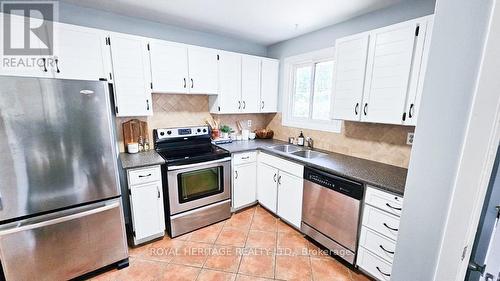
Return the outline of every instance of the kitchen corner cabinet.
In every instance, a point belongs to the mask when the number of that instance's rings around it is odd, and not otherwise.
[[[135,245],[137,245],[163,236],[165,231],[165,226],[163,202],[163,194],[162,187],[160,166],[154,166],[127,170],[127,174],[133,233],[133,240]]]
[[[145,39],[141,37],[122,34],[111,34],[108,38],[111,54],[114,85],[115,106],[115,112],[118,117],[127,116],[143,116],[152,115],[151,80],[150,66],[148,49],[148,43]]]
[[[233,197],[232,203],[233,205],[233,210],[237,210],[251,205],[255,203],[257,199],[256,195],[257,181],[257,171],[256,156],[257,152],[253,151],[254,152],[248,152],[233,154],[232,164],[233,163],[232,191]]]
[[[334,80],[333,111],[333,118],[337,119],[390,124],[415,125],[415,119],[418,101],[421,94],[427,58],[428,48],[430,41],[430,26],[428,22],[432,21],[432,15],[416,19],[343,38],[336,40],[336,53],[337,67]],[[410,122],[406,120],[411,113],[413,120]]]
[[[301,223],[302,209],[303,179],[303,166],[287,160],[264,153],[259,152],[258,161],[258,181],[257,198],[260,204],[276,214],[281,218],[297,228],[300,228]]]

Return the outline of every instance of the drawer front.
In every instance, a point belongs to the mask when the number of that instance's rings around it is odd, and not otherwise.
[[[390,239],[387,238],[365,227],[362,227],[361,232],[359,244],[360,246],[365,248],[376,254],[378,256],[391,263],[393,262],[394,253],[396,245],[396,243]]]
[[[142,184],[157,181],[161,181],[161,173],[160,166],[151,166],[153,167],[148,167],[144,168],[128,170],[128,178],[129,184],[130,186]]]
[[[288,173],[298,177],[303,177],[303,172],[304,168],[302,165],[294,163],[295,162],[288,161],[281,158],[277,157],[264,153],[261,152],[259,155],[259,162],[261,162],[273,167],[277,168]]]
[[[392,265],[389,263],[378,257],[361,246],[358,251],[357,264],[358,266],[370,274],[378,280],[385,281],[390,281],[390,276],[392,269]]]
[[[373,207],[365,204],[364,208],[363,217],[363,225],[393,240],[397,240],[398,231],[399,225],[399,217],[390,214]]]
[[[365,198],[365,203],[381,209],[395,215],[400,216],[403,204],[403,197],[398,196],[387,192],[382,191],[372,187],[368,186],[366,191]]]
[[[257,157],[257,152],[255,151],[251,151],[253,152],[248,152],[233,154],[233,164],[235,165],[244,164],[248,163],[255,162]]]

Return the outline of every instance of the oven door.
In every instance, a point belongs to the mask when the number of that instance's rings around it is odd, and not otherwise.
[[[230,156],[226,158],[200,163],[168,167],[168,188],[170,215],[176,214],[221,201],[230,199]]]

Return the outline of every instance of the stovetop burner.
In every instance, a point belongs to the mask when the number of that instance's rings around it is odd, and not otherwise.
[[[174,165],[197,163],[219,159],[230,156],[229,152],[212,144],[210,137],[210,129],[206,126],[197,126],[195,127],[172,128],[158,129],[153,130],[154,144],[156,150],[166,161],[168,165]]]

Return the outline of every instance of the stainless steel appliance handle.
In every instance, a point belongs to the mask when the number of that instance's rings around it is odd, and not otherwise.
[[[17,227],[0,231],[0,236],[24,231],[43,227],[56,224],[75,219],[106,211],[114,208],[119,207],[119,202],[114,202],[114,203],[86,211],[81,212],[74,214],[49,220],[45,221],[38,222]]]
[[[230,161],[231,159],[231,157],[226,157],[221,159],[210,161],[199,163],[189,164],[185,165],[169,166],[168,169],[170,171],[176,170],[202,166],[210,164],[223,162]]]

